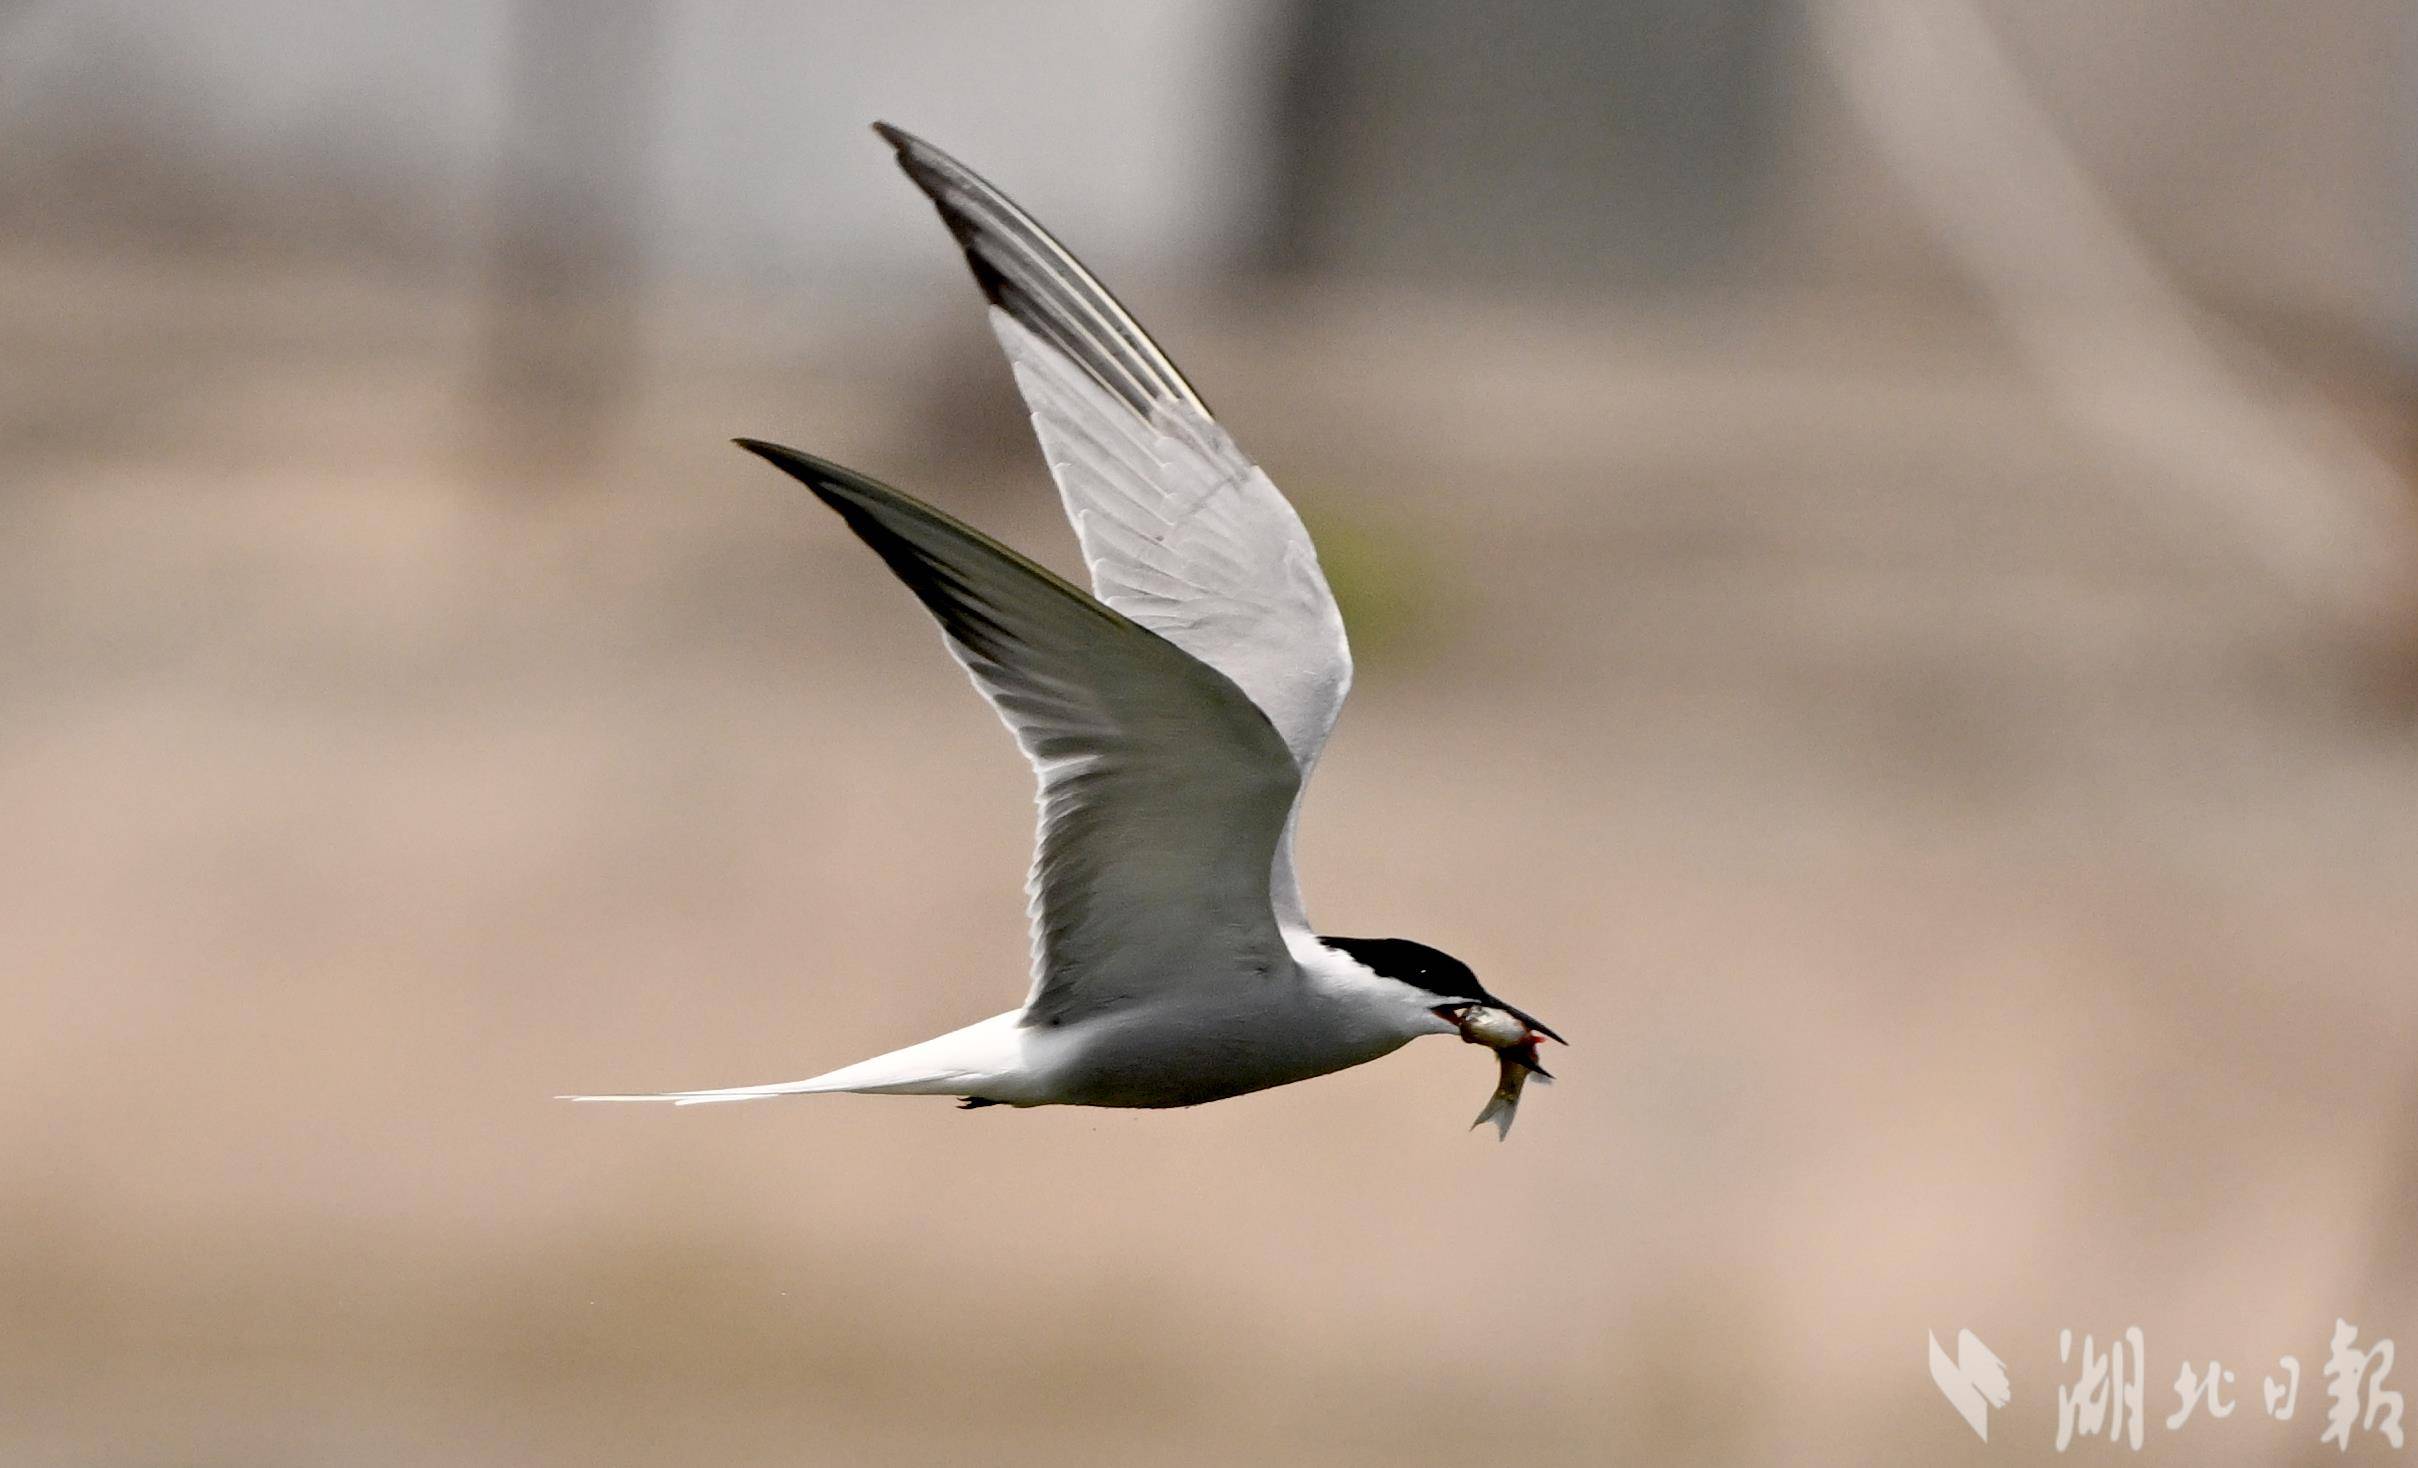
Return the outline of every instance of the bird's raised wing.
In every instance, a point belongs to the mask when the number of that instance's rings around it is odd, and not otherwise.
[[[1267,717],[1225,675],[1005,547],[937,510],[845,468],[770,443],[738,442],[806,484],[873,548],[940,622],[947,644],[1034,762],[1040,785],[1039,841],[1030,881],[1035,955],[1028,1021],[1050,1025],[1117,1007],[1180,982],[1278,982],[1293,970],[1270,906],[1267,873],[1300,785],[1295,763]]]
[[[1012,365],[1101,601],[1228,675],[1280,732],[1305,782],[1326,741],[1351,682],[1351,663],[1342,620],[1301,520],[1265,474],[1244,457],[1170,360],[1080,262],[1001,192],[945,153],[897,129],[877,123],[908,175],[935,203],[992,303],[992,325]],[[1270,879],[1279,921],[1307,930],[1291,862],[1290,815]]]

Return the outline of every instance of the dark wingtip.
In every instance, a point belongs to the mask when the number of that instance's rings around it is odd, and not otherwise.
[[[732,439],[734,445],[770,463],[827,499],[832,488],[846,481],[846,471],[815,457],[776,443],[744,437]]]
[[[899,167],[927,193],[933,193],[938,186],[937,181],[927,180],[926,175],[951,167],[962,170],[963,166],[924,139],[886,122],[878,121],[871,125],[879,137],[893,149]]]
[[[888,123],[876,121],[872,128],[894,149],[898,166],[935,208],[960,247],[978,285],[989,302],[1017,314],[1009,296],[1015,285],[988,255],[983,245],[983,229],[952,196],[952,191],[969,186],[996,194],[996,190],[951,156],[922,139]]]
[[[736,437],[731,442],[736,446],[793,474],[813,463],[810,457],[780,444],[746,437]]]

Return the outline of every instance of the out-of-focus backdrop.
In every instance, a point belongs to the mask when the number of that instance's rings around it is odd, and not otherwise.
[[[2405,3],[1219,0],[134,4],[14,2],[0,22],[0,1461],[31,1464],[1822,1463],[2051,1461],[2082,1341],[2143,1331],[2144,1462],[2330,1463],[2325,1369],[2334,1322],[2418,1348],[2418,202],[2414,18]],[[1028,776],[911,601],[835,522],[725,440],[759,434],[864,466],[1069,569],[1073,546],[955,250],[864,124],[885,117],[964,155],[1070,241],[1157,333],[1312,525],[1351,620],[1360,673],[1305,824],[1307,891],[1325,929],[1436,942],[1574,1039],[1506,1146],[1467,1131],[1492,1065],[1442,1041],[1341,1076],[1185,1113],[990,1112],[860,1097],[681,1112],[561,1106],[555,1092],[744,1083],[800,1076],[1008,1007],[1024,989]],[[1966,1328],[2007,1363],[2013,1394],[1978,1442],[1926,1364]],[[2178,1366],[2215,1361],[2232,1415],[2169,1427]],[[2290,1421],[2261,1401],[2287,1354],[2303,1372]],[[2352,1461],[2397,1456],[2357,1426]]]

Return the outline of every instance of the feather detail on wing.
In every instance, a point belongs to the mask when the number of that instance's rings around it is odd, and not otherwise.
[[[1243,455],[1168,357],[1078,260],[1001,192],[950,156],[897,129],[879,125],[908,175],[936,204],[992,305],[992,325],[1013,368],[1101,601],[1223,672],[1264,712],[1283,738],[1306,782],[1351,684],[1351,662],[1343,624],[1305,528],[1272,481]],[[1306,931],[1290,850],[1293,811],[1270,874],[1279,921]]]
[[[1049,1026],[1114,1008],[1182,982],[1276,982],[1293,971],[1268,898],[1268,872],[1300,784],[1294,760],[1266,716],[1220,671],[968,526],[854,471],[776,445],[741,439],[740,444],[807,485],[875,550],[940,623],[948,646],[1015,735],[1039,775],[1040,835],[1031,879],[1036,974],[1025,1022]]]

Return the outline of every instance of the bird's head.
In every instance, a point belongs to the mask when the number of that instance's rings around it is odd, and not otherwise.
[[[1345,956],[1384,983],[1371,986],[1382,1002],[1396,1009],[1410,1034],[1459,1034],[1466,1040],[1500,1050],[1530,1047],[1542,1039],[1566,1044],[1551,1028],[1489,992],[1465,963],[1432,947],[1405,939],[1373,939],[1321,936],[1320,944]]]

